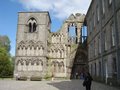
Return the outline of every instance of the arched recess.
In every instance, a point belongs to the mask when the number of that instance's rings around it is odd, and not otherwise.
[[[58,73],[59,73],[59,62],[58,61],[54,61],[52,62],[53,72]]]
[[[55,64],[56,64],[56,73],[59,73],[59,62],[57,60]]]
[[[60,72],[63,73],[64,73],[65,69],[64,71],[64,62],[62,60],[60,63]]]
[[[23,62],[23,63],[22,67],[23,71],[27,71],[27,69],[26,60],[21,61]]]
[[[52,72],[55,72],[56,70],[55,60],[54,62],[53,60],[51,64],[52,70]]]
[[[26,43],[23,41],[22,41],[18,43],[17,50],[18,55],[24,55],[25,53]]]
[[[44,49],[43,45],[40,45],[38,49],[39,50],[39,54],[41,57],[44,53]]]
[[[43,62],[44,61],[37,59],[33,61],[33,70],[36,71],[42,71],[43,69]]]
[[[68,42],[75,43],[77,44],[78,39],[77,36],[78,38],[77,28],[77,24],[75,23],[69,23],[68,26],[68,38],[69,36]]]
[[[61,50],[59,48],[57,51],[57,58],[60,58],[61,56]]]
[[[87,62],[88,59],[87,48],[85,45],[84,48],[80,46],[82,45],[80,44],[77,49],[75,56],[75,58],[73,60],[71,64],[72,68],[71,75],[71,79],[74,78],[78,79],[77,78],[79,77],[76,77],[76,73],[78,73],[78,75],[80,75],[85,72],[88,71],[88,67]]]
[[[55,41],[55,35],[53,33],[52,38],[52,43],[56,42]]]
[[[30,17],[32,18],[29,18],[28,22],[27,20],[28,32],[31,33],[38,31],[37,30],[37,21],[34,17]]]
[[[22,60],[18,60],[16,64],[17,65],[17,69],[18,71],[22,71],[23,69],[22,65],[23,67],[23,63]]]
[[[28,71],[32,71],[33,69],[33,63],[31,59],[28,59],[28,64],[27,68],[28,66]]]

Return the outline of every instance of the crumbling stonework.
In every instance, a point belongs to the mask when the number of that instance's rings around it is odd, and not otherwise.
[[[55,32],[51,32],[50,30],[51,20],[48,12],[20,12],[18,18],[18,26],[16,44],[16,50],[15,67],[14,76],[18,76],[22,77],[22,76],[30,78],[30,77],[35,76],[39,76],[44,78],[50,76],[54,75],[54,77],[70,77],[73,61],[76,51],[76,49],[78,45],[81,41],[81,29],[84,19],[85,15],[82,15],[78,13],[74,15],[72,13],[70,16],[63,24],[59,31]],[[69,36],[69,28],[70,26],[74,26],[75,27],[76,35],[74,38]]]

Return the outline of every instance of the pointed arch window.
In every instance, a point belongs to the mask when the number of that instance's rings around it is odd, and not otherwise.
[[[37,27],[36,23],[33,23],[33,32],[37,31],[36,30],[36,25]]]
[[[37,23],[36,19],[32,17],[32,19],[31,17],[28,21],[28,29],[30,33],[36,32],[37,27]]]
[[[30,30],[32,29],[32,25],[33,24],[29,23],[29,32],[33,32]]]

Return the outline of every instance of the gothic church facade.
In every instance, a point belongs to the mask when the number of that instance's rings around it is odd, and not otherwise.
[[[17,33],[16,46],[16,52],[15,65],[14,76],[17,75],[20,77],[28,77],[26,78],[35,77],[40,77],[44,78],[47,74],[47,76],[51,76],[53,75],[56,77],[70,77],[73,61],[76,51],[77,46],[81,41],[81,29],[84,19],[85,15],[82,15],[78,13],[74,15],[72,13],[70,16],[63,24],[59,31],[55,32],[51,32],[50,30],[51,22],[50,16],[48,12],[19,12],[18,17]],[[70,27],[74,25],[76,34],[75,37],[69,37],[69,27]]]

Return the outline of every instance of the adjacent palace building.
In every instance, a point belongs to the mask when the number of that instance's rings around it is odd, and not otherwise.
[[[119,83],[120,85],[120,0],[92,0],[91,4],[88,10],[85,20],[85,24],[87,25],[88,31],[88,42],[87,40],[88,46],[88,58],[89,70],[92,75],[93,76],[95,80],[102,81],[106,82],[106,83],[110,84],[110,85]]]

